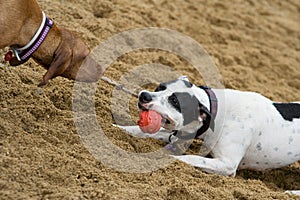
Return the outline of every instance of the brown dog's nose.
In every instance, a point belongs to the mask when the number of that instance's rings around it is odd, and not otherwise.
[[[139,101],[142,103],[148,103],[152,101],[152,99],[151,95],[147,92],[142,92],[139,96]]]

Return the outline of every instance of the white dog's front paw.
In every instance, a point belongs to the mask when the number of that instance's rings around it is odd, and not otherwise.
[[[161,128],[160,131],[154,134],[143,133],[139,127],[140,126],[122,126],[114,124],[112,125],[115,127],[117,127],[124,130],[130,134],[131,135],[135,137],[144,138],[151,138],[164,141],[167,142],[169,142],[169,138],[173,133],[164,129],[165,128]]]
[[[182,155],[180,156],[172,156],[176,159],[186,163],[195,167],[199,167],[202,168],[206,163],[206,161],[199,156],[195,155]]]
[[[141,130],[139,127],[140,126],[122,126],[114,124],[112,125],[115,127],[117,127],[124,130],[130,134],[131,135],[137,137],[146,137],[146,136]]]
[[[289,191],[285,191],[285,193],[292,194],[300,196],[300,190],[287,190]]]

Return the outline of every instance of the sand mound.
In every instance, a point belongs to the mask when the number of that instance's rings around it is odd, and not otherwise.
[[[179,162],[174,162],[167,167],[148,173],[130,173],[120,172],[108,167],[94,158],[86,149],[76,131],[73,119],[72,102],[73,82],[60,78],[54,79],[48,86],[38,89],[37,85],[45,71],[31,60],[23,66],[16,68],[8,67],[0,63],[0,169],[1,173],[0,184],[0,199],[289,199],[296,198],[283,193],[284,190],[300,189],[300,167],[298,163],[285,168],[266,172],[239,171],[237,177],[233,178],[207,174]],[[201,44],[212,57],[222,75],[226,87],[235,89],[257,91],[276,101],[300,101],[300,59],[299,55],[300,47],[300,2],[296,0],[248,1],[175,1],[153,0],[142,1],[120,0],[116,1],[100,0],[66,0],[62,1],[38,0],[41,6],[58,24],[78,33],[92,48],[119,32],[141,27],[159,27],[172,29],[191,37]],[[129,152],[151,152],[162,147],[162,143],[147,139],[132,138],[122,131],[111,126],[114,121],[111,110],[111,97],[114,87],[100,80],[95,100],[97,116],[102,128],[108,133],[107,137],[116,145]],[[186,60],[167,52],[150,50],[132,52],[122,56],[107,68],[105,75],[117,81],[123,74],[136,66],[148,63],[160,63],[171,67],[180,73],[188,75],[192,81],[198,84],[203,83]],[[134,100],[131,99],[129,108],[133,119],[137,118]],[[120,113],[121,117],[126,114]]]

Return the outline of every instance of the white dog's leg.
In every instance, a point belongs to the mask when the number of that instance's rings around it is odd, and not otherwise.
[[[174,158],[184,162],[195,167],[201,168],[204,171],[210,173],[218,174],[228,176],[235,176],[238,165],[238,163],[234,162],[231,161],[227,159],[211,158],[207,158],[195,155],[183,155],[181,156],[173,156]]]
[[[218,142],[212,151],[214,158],[207,158],[197,155],[189,155],[175,156],[173,157],[193,166],[198,167],[205,171],[209,173],[213,173],[228,176],[235,176],[238,167],[241,161],[244,156],[251,141],[251,134],[248,133],[244,129],[237,130],[236,132],[229,132],[229,130],[224,128],[223,131],[229,135],[223,134],[224,136],[220,138]],[[248,136],[247,141],[245,138]],[[230,127],[228,124],[226,127]],[[230,123],[233,124],[233,122]]]
[[[292,194],[300,196],[300,190],[287,190],[289,191],[285,191],[285,193]]]
[[[153,138],[159,140],[166,141],[164,142],[169,142],[169,138],[172,133],[173,132],[168,131],[163,128],[160,129],[160,131],[154,134],[143,133],[139,127],[140,126],[122,126],[113,124],[113,126],[120,128],[124,130],[130,134],[131,135],[135,137],[144,138]]]

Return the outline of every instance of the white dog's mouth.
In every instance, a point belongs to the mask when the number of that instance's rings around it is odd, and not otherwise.
[[[176,124],[174,120],[167,115],[161,114],[162,118],[162,127],[163,127],[169,130],[173,130],[174,129]]]
[[[165,115],[166,116],[162,115],[162,124],[165,125],[163,124],[169,125],[173,122],[169,117]]]
[[[162,119],[161,124],[162,124],[161,126],[168,130],[174,130],[177,124],[175,120],[168,115],[164,113],[159,112],[161,111],[153,110],[155,111],[161,115]],[[144,111],[151,110],[152,104],[150,103],[144,103],[138,102],[138,106],[140,110],[140,111]]]

